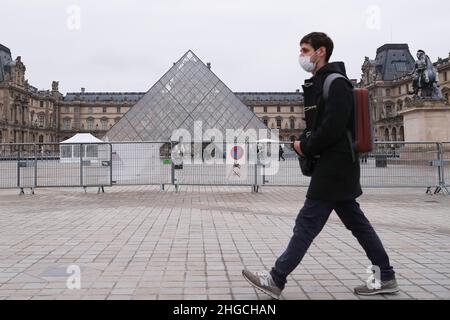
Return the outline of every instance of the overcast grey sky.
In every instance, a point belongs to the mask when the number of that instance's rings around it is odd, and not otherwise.
[[[312,31],[324,31],[336,42],[332,61],[346,61],[348,76],[359,79],[364,56],[374,58],[378,47],[386,43],[408,43],[413,56],[418,49],[425,49],[432,60],[448,56],[450,49],[449,22],[450,2],[439,0],[417,1],[395,0],[343,0],[339,1],[259,0],[153,0],[149,1],[129,0],[35,0],[0,0],[0,43],[10,48],[14,58],[20,54],[27,68],[27,80],[40,89],[50,89],[52,80],[59,80],[61,92],[79,91],[82,86],[88,91],[147,91],[188,49],[192,49],[204,63],[211,62],[213,71],[234,91],[295,91],[307,76],[298,66],[298,44],[301,37]]]

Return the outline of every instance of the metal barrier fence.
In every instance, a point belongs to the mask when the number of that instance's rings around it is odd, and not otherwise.
[[[163,185],[172,183],[172,167],[170,159],[170,155],[171,143],[157,142],[111,142],[112,150],[112,184],[117,185]]]
[[[446,143],[442,143],[442,158],[443,164],[442,162],[443,168],[443,186],[447,188],[450,187],[450,142],[444,142]],[[448,188],[447,191],[448,193]]]
[[[308,186],[311,178],[303,176],[300,169],[298,157],[290,143],[280,143],[279,145],[281,148],[275,156],[274,159],[279,161],[277,173],[272,175],[265,165],[260,165],[257,183],[257,186]]]
[[[374,145],[374,150],[369,154],[359,156],[361,172],[361,185],[364,187],[374,188],[381,187],[420,187],[429,189],[434,188],[436,189],[442,186],[442,181],[440,171],[444,168],[439,161],[442,153],[440,150],[441,143],[418,143],[396,142],[376,142]],[[257,186],[307,186],[309,183],[309,178],[305,177],[301,174],[297,157],[290,144],[286,144],[280,143],[284,150],[283,156],[279,158],[279,169],[276,175],[270,176],[261,175],[258,179]],[[264,166],[261,171],[264,172]]]
[[[111,186],[112,169],[111,162],[111,144],[107,143],[89,143],[81,144],[49,143],[47,144],[0,144],[0,188],[20,188],[22,193],[24,188],[51,187],[98,187]]]
[[[439,160],[439,143],[433,143],[379,142],[375,143],[373,152],[365,156],[361,156],[361,185],[365,187],[412,187],[437,188],[439,185],[439,169],[437,161]]]
[[[270,143],[231,143],[221,146],[205,143],[194,146],[169,142],[113,142],[109,143],[60,144],[56,143],[42,144],[0,144],[0,188],[20,188],[22,193],[24,188],[52,187],[100,187],[118,185],[160,185],[163,190],[165,185],[174,185],[177,191],[179,185],[251,186],[254,192],[265,186],[308,186],[310,178],[303,176],[300,169],[298,158],[290,143],[278,143],[271,150]],[[361,182],[362,187],[417,187],[426,188],[429,193],[433,187],[437,193],[442,190],[448,191],[450,180],[450,143],[376,142],[374,150],[369,154],[360,156]],[[276,163],[275,170],[264,161],[269,158]],[[211,161],[211,155],[218,159],[223,161]],[[238,157],[228,162],[230,155]]]

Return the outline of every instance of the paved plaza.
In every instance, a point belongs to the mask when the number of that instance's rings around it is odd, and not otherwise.
[[[250,187],[221,187],[181,186],[177,194],[171,185],[161,192],[158,186],[116,186],[105,189],[106,193],[97,195],[97,189],[91,187],[86,194],[81,188],[37,189],[35,195],[18,196],[18,190],[0,190],[0,299],[253,299],[271,299],[253,289],[242,277],[241,270],[245,268],[255,271],[271,268],[277,256],[283,252],[291,236],[295,218],[304,201],[306,189],[290,187],[264,187],[261,193],[251,193]],[[425,195],[425,189],[366,189],[359,202],[384,243],[396,272],[401,291],[398,295],[372,297],[364,299],[450,299],[450,197],[443,195]],[[366,270],[370,263],[356,240],[333,213],[323,231],[316,239],[301,264],[289,277],[287,286],[282,295],[282,299],[363,299],[353,295],[353,287],[362,284],[368,277]],[[80,288],[73,288],[73,283],[80,283]]]

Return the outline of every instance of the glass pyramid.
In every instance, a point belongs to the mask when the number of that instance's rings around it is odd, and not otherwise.
[[[181,128],[188,130],[193,138],[194,121],[202,121],[203,131],[214,128],[220,130],[225,138],[226,129],[267,129],[263,122],[251,111],[241,101],[190,49],[179,61],[175,63],[161,79],[155,83],[145,95],[106,133],[105,137],[110,141],[170,141],[173,130]]]

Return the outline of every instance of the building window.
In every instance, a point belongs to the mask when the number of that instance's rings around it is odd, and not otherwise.
[[[445,82],[448,81],[448,77],[447,72],[444,72],[444,80]]]
[[[267,108],[265,105],[263,108],[263,112],[266,113],[267,113]]]
[[[291,129],[295,129],[295,119],[291,118],[293,119],[290,119],[290,125]]]
[[[121,106],[117,107],[117,113],[119,113],[120,115],[121,111],[121,107],[119,107]]]
[[[71,123],[71,119],[70,118],[66,118],[64,119],[63,120],[63,129],[65,130],[69,130],[70,128]]]
[[[386,95],[388,98],[391,94],[391,90],[390,89],[386,89]]]
[[[400,96],[402,93],[402,86],[399,86],[399,90],[398,91]]]
[[[40,127],[44,127],[45,123],[45,118],[44,114],[39,114],[38,119],[38,123]]]
[[[292,105],[290,108],[290,112],[293,113],[294,113],[294,108]]]
[[[43,108],[44,106],[44,102],[42,101],[40,101],[40,107]]]
[[[66,113],[70,113],[70,107],[65,107],[65,111]]]
[[[264,117],[263,122],[267,127],[268,125],[268,120],[269,119],[265,118]]]
[[[282,119],[281,118],[277,118],[276,123],[277,121],[277,128],[281,129]]]
[[[88,130],[92,130],[94,127],[94,119],[92,118],[88,118],[87,121],[87,128]]]
[[[406,62],[397,62],[393,63],[395,67],[397,72],[404,73],[408,71],[407,67]]]
[[[280,113],[281,111],[281,109],[279,105],[277,108],[277,113]]]
[[[93,113],[93,107],[89,107],[88,109],[88,113],[91,114]]]
[[[107,108],[105,107],[103,107],[103,113],[106,113],[107,112]]]
[[[388,118],[392,116],[392,107],[391,105],[387,105],[385,109],[386,109],[386,117]]]
[[[101,122],[101,129],[103,130],[107,130],[108,128],[108,120],[106,119],[102,119]]]

